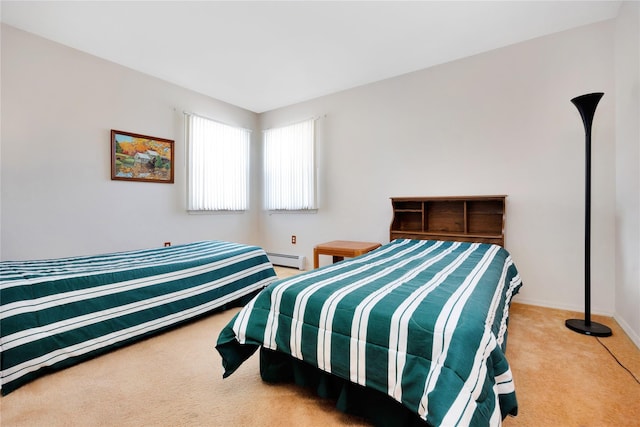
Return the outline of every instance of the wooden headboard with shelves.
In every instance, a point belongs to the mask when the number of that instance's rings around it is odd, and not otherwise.
[[[504,230],[506,195],[494,195],[490,196],[412,197],[392,197],[393,217],[390,229],[390,240],[401,238],[415,239],[454,240],[458,241],[491,243],[504,246]]]

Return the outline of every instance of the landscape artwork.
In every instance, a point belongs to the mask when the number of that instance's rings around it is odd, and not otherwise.
[[[111,130],[111,180],[118,180],[167,183],[174,183],[174,167],[173,163],[174,151],[174,141],[165,139],[116,130]]]

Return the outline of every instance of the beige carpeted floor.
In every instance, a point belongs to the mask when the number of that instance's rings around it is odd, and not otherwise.
[[[214,348],[218,332],[238,309],[213,315],[180,328],[39,379],[1,398],[0,424],[4,427],[17,426],[184,426],[367,426],[363,420],[345,415],[334,409],[332,402],[317,398],[306,390],[290,385],[267,385],[260,380],[257,353],[230,377],[223,381],[220,357]],[[507,353],[515,379],[520,412],[517,417],[505,419],[505,426],[640,426],[640,385],[614,359],[596,339],[570,331],[564,325],[564,320],[581,314],[514,303],[512,310]],[[593,317],[613,328],[614,336],[600,339],[636,376],[640,378],[640,351],[622,331],[612,318]]]

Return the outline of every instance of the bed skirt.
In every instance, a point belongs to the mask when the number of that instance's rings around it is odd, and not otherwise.
[[[268,383],[292,383],[313,390],[319,397],[336,401],[336,408],[342,412],[361,417],[379,427],[423,427],[430,426],[427,422],[387,395],[376,390],[364,387],[318,369],[286,354],[274,351],[260,347],[260,371],[262,380]]]

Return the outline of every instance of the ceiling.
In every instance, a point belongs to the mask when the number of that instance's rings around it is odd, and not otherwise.
[[[254,1],[217,2],[213,1],[3,1],[1,2],[0,17],[4,23],[240,107],[259,113],[369,83],[411,72],[541,36],[616,17],[621,1],[372,1]]]

